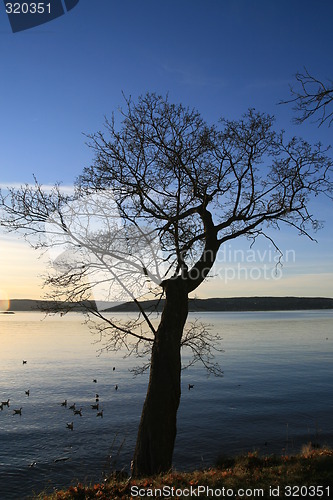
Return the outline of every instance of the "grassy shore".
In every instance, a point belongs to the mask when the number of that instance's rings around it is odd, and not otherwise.
[[[52,494],[43,493],[32,498],[36,500],[102,499],[107,500],[120,500],[152,498],[171,499],[199,498],[203,499],[210,498],[256,499],[261,498],[267,499],[280,498],[330,498],[333,494],[333,449],[314,449],[310,445],[304,447],[301,454],[294,456],[269,456],[261,457],[256,452],[233,458],[220,458],[215,467],[207,470],[188,472],[172,472],[162,475],[139,479],[128,479],[115,474],[102,484],[86,485],[79,484],[66,490],[56,491]]]

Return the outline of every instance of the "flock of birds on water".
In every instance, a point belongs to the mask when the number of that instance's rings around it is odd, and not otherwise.
[[[66,399],[60,403],[59,402],[60,406],[67,408],[72,411],[73,411],[73,415],[78,415],[82,418],[82,407],[78,408],[76,407],[76,403],[69,405],[67,399]],[[95,403],[90,405],[92,410],[96,410],[96,417],[103,418],[103,409],[100,409],[99,405],[100,403],[100,398],[98,393],[95,393]],[[10,398],[0,403],[0,411],[3,411],[4,407],[10,407]],[[22,416],[22,411],[23,407],[13,409],[13,416],[18,415]],[[72,431],[74,430],[74,421],[66,423],[66,428]],[[25,394],[28,398],[30,395],[30,389],[25,391]],[[117,383],[114,387],[115,391],[117,391],[119,387]],[[27,364],[27,360],[23,360],[22,364],[25,365]],[[92,382],[97,384],[97,379],[93,379]],[[113,367],[113,371],[115,371],[115,367]]]
[[[76,407],[76,403],[69,405],[67,399],[66,399],[60,403],[59,402],[60,406],[67,408],[72,411],[73,411],[73,415],[78,415],[82,418],[82,407],[78,408]],[[96,410],[96,417],[103,418],[103,409],[100,409],[99,405],[100,403],[100,398],[98,393],[95,393],[95,403],[90,405],[92,410]],[[8,398],[7,400],[0,403],[0,411],[3,411],[4,407],[10,407],[10,399]],[[22,416],[22,411],[23,407],[13,409],[13,416],[18,415]],[[74,421],[66,423],[66,428],[72,431],[74,430]],[[194,384],[188,384],[188,391],[194,388]],[[25,391],[25,394],[28,398],[30,395],[30,389]],[[117,391],[119,387],[117,383],[114,387],[115,391]],[[25,365],[27,364],[27,360],[23,360],[22,364]],[[92,382],[97,384],[97,379],[93,379]],[[113,367],[113,371],[115,371],[115,367]]]

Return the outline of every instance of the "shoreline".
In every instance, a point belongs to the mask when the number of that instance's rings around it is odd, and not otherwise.
[[[136,498],[175,498],[198,497],[203,499],[215,497],[254,498],[270,499],[276,497],[296,496],[322,498],[328,498],[332,495],[333,481],[332,475],[333,463],[333,450],[309,443],[303,447],[302,453],[295,455],[281,455],[259,456],[255,451],[234,458],[226,457],[218,459],[216,466],[205,470],[197,470],[190,472],[173,471],[155,476],[138,478],[129,478],[121,471],[116,471],[102,483],[86,485],[79,483],[66,489],[55,489],[53,493],[42,492],[32,500],[66,500],[77,499],[132,500]]]

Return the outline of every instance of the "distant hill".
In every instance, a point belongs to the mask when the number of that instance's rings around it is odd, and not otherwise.
[[[333,309],[333,299],[317,297],[312,298],[306,297],[235,297],[233,298],[220,298],[198,299],[190,299],[189,304],[189,310],[192,312],[217,311],[230,311],[261,311],[294,310],[327,309]],[[136,311],[137,307],[134,302],[127,302],[105,310],[111,312],[129,312]],[[154,310],[161,311],[164,304],[164,299],[159,302],[151,300],[141,302],[142,307],[146,310]]]
[[[10,299],[10,311],[40,311],[53,310],[55,311],[59,309],[59,307],[77,312],[83,311],[85,309],[84,305],[77,303],[78,304],[72,303],[71,304],[64,302],[55,302],[43,300],[23,299]],[[91,303],[94,307],[94,302]]]
[[[235,297],[231,298],[189,299],[189,309],[191,312],[218,311],[232,312],[233,311],[267,311],[290,310],[304,310],[333,309],[333,299],[320,297]],[[43,301],[23,299],[14,299],[10,301],[10,311],[21,311],[56,310],[60,304],[63,310],[67,308],[73,311],[79,312],[85,309],[81,304],[56,303],[49,301]],[[103,305],[99,305],[99,309],[108,312],[133,312],[137,311],[137,307],[134,302],[126,302],[110,308],[103,308]],[[142,301],[141,306],[148,311],[161,311],[164,304],[164,299],[158,303],[154,300]],[[93,302],[88,305],[96,307]]]

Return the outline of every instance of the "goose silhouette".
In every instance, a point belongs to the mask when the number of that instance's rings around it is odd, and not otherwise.
[[[103,409],[97,413],[96,416],[99,417],[103,418]]]
[[[66,424],[67,428],[73,431],[73,422],[69,423]]]
[[[25,391],[25,394],[28,396],[30,396],[30,390],[26,390],[28,391]]]
[[[22,415],[22,407],[19,409],[14,409],[13,411],[13,415],[17,414],[18,415]]]
[[[0,404],[3,406],[8,406],[9,408],[9,403],[10,399],[6,400],[8,401],[4,401]]]
[[[78,409],[80,410],[74,410],[74,415],[78,415],[82,416],[82,408]]]

